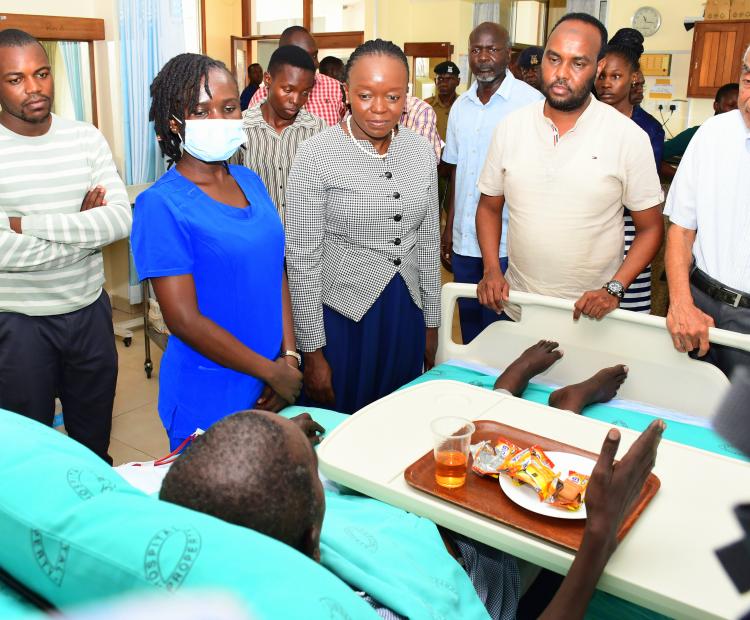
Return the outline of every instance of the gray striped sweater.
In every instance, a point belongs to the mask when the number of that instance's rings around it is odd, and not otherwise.
[[[51,127],[45,135],[37,137],[21,136],[0,125],[0,312],[15,312],[36,316],[56,315],[81,309],[93,303],[101,293],[104,277],[101,247],[129,236],[132,219],[131,209],[124,185],[115,168],[110,150],[102,134],[90,124],[66,119],[53,115]],[[81,204],[88,190],[98,185],[104,186],[106,205],[80,213]],[[22,234],[16,234],[10,228],[8,217],[21,217]]]

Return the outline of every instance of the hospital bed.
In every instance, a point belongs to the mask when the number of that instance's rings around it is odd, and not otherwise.
[[[0,466],[7,478],[0,500],[0,521],[9,535],[0,562],[29,587],[62,608],[131,590],[159,589],[179,578],[189,587],[226,587],[255,605],[261,617],[293,617],[304,606],[306,618],[329,617],[331,600],[349,609],[351,617],[373,617],[343,585],[303,558],[293,557],[286,546],[172,505],[166,506],[117,481],[107,467],[78,444],[31,421],[0,412],[0,428],[9,447],[0,453]],[[431,448],[429,420],[456,412],[471,418],[496,420],[596,452],[611,425],[457,381],[435,380],[407,387],[361,410],[334,428],[318,449],[321,468],[330,479],[562,574],[572,562],[571,552],[413,490],[403,479],[403,469]],[[731,618],[750,607],[750,596],[737,594],[712,552],[742,535],[730,508],[749,497],[750,467],[746,462],[669,441],[662,442],[655,471],[663,486],[612,558],[598,587],[647,608],[678,618]],[[501,369],[541,337],[558,339],[566,355],[542,376],[541,381],[559,385],[580,380],[603,366],[626,362],[632,370],[622,394],[664,409],[682,408],[697,418],[711,415],[728,380],[713,367],[673,352],[662,320],[617,311],[600,322],[572,320],[572,303],[512,293],[512,299],[524,308],[521,323],[495,323],[467,347],[451,342],[450,329],[456,297],[473,295],[475,288],[451,284],[444,288],[442,337],[438,357],[442,369],[458,364]],[[168,545],[166,540],[194,541],[193,528],[200,529],[203,552],[186,576],[175,568],[183,545]],[[305,574],[316,580],[309,592],[284,597],[282,576]],[[170,555],[162,559],[163,574],[143,574],[143,549]],[[712,330],[712,341],[750,349],[750,337]],[[322,411],[312,415],[330,429],[341,414]],[[107,572],[81,562],[84,553],[100,564],[106,548]],[[624,429],[620,455],[638,434]],[[623,341],[613,354],[606,347],[611,338]],[[269,568],[266,562],[277,557],[282,566]],[[245,557],[264,557],[264,563],[246,562]],[[670,388],[662,394],[652,383]],[[135,568],[120,569],[125,559]],[[36,489],[29,502],[28,487]]]
[[[618,398],[643,403],[703,418],[712,417],[728,385],[728,380],[720,370],[711,364],[696,360],[675,350],[664,318],[617,309],[600,321],[584,318],[572,321],[573,302],[533,294],[511,291],[511,302],[522,307],[522,321],[500,321],[493,323],[467,346],[453,342],[451,331],[457,298],[476,297],[476,285],[450,283],[444,286],[442,293],[442,318],[436,359],[438,363],[454,360],[468,361],[499,369],[505,368],[524,350],[541,339],[557,340],[564,357],[539,377],[544,381],[558,385],[577,383],[603,368],[617,364],[624,364],[629,367],[628,377],[618,393]],[[710,342],[750,351],[750,336],[724,330],[710,329]]]
[[[317,450],[322,473],[338,483],[430,519],[439,524],[557,572],[565,574],[573,558],[571,552],[413,489],[404,481],[403,470],[432,448],[429,421],[444,415],[494,420],[597,453],[611,424],[451,380],[438,380],[413,385],[369,405],[337,427]],[[739,595],[715,558],[714,550],[742,536],[732,513],[733,506],[750,498],[750,463],[667,440],[660,446],[655,473],[661,480],[661,489],[615,553],[598,587],[603,590],[673,618],[733,618],[750,607],[750,595]],[[617,396],[651,413],[684,414],[702,424],[714,413],[729,383],[716,367],[675,351],[663,319],[617,310],[600,321],[583,318],[574,322],[572,302],[512,291],[510,300],[523,310],[520,322],[501,321],[491,324],[468,346],[454,343],[451,336],[455,303],[459,297],[476,297],[476,286],[449,284],[443,287],[442,322],[437,360],[444,367],[456,364],[495,369],[495,375],[529,346],[544,338],[558,341],[565,355],[541,376],[540,381],[559,386],[579,382],[604,367],[622,363],[629,367],[629,376]],[[750,350],[750,336],[711,329],[710,342]],[[620,457],[639,434],[623,428]]]

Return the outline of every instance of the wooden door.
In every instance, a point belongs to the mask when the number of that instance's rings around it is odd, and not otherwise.
[[[750,21],[706,21],[696,24],[692,50],[688,89],[688,97],[696,97],[713,98],[718,88],[727,83],[737,81],[739,77],[743,52],[750,41]]]

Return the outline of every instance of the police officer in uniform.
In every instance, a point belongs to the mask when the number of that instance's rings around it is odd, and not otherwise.
[[[530,46],[522,51],[518,58],[518,65],[521,71],[522,79],[528,84],[537,90],[541,90],[541,64],[544,48],[536,46]]]

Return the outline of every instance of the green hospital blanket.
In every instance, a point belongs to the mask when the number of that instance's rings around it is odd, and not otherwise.
[[[353,492],[346,488],[326,484],[326,511],[321,538],[321,563],[353,588],[363,591],[393,611],[412,620],[434,620],[458,618],[469,620],[488,620],[488,615],[465,571],[448,553],[436,526],[433,522],[380,501]],[[293,406],[279,412],[288,419],[306,411],[329,432],[350,416],[324,409]]]
[[[0,617],[4,620],[41,620],[47,617],[28,603],[21,599],[21,597],[0,581]]]

